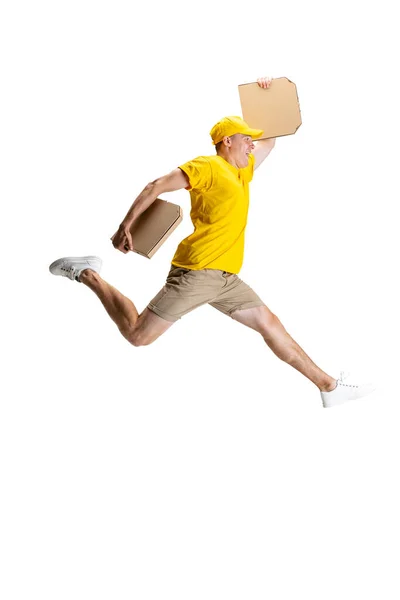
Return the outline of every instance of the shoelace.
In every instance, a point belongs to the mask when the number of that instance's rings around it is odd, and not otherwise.
[[[67,276],[71,279],[75,279],[75,272],[76,270],[74,266],[72,265],[69,267],[61,266],[59,270],[64,271]]]
[[[344,383],[343,383],[345,379],[349,376],[350,373],[347,373],[343,371],[341,371],[340,374],[340,376],[338,380],[338,385],[341,385],[347,387],[352,387],[356,388],[359,386],[355,385],[352,385]]]

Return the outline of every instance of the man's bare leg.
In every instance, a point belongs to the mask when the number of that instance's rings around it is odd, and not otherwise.
[[[266,306],[258,307],[234,311],[231,316],[235,320],[253,329],[261,334],[269,347],[279,358],[293,367],[314,383],[320,390],[324,392],[333,390],[336,386],[336,380],[328,375],[317,366],[296,342],[292,339],[279,320]]]
[[[103,280],[98,273],[90,269],[86,269],[79,275],[79,280],[94,292],[100,300],[111,318],[116,324],[122,335],[132,344],[136,346],[148,345],[154,341],[171,326],[174,322],[167,321],[146,308],[143,312],[139,315],[137,310],[132,301],[112,286]]]

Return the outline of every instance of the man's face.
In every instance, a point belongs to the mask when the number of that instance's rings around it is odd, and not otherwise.
[[[242,134],[236,134],[230,137],[231,142],[231,146],[232,156],[237,164],[238,168],[245,168],[248,164],[248,156],[255,147],[252,139],[250,136]]]

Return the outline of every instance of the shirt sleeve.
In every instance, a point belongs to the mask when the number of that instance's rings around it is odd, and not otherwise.
[[[189,186],[184,189],[188,190],[195,189],[203,190],[201,189],[208,189],[212,183],[212,172],[210,163],[206,157],[200,156],[179,166],[179,168],[189,177]]]

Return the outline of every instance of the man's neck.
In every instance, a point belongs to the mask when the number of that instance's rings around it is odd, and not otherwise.
[[[226,154],[221,152],[220,152],[216,154],[224,159],[224,160],[230,164],[234,167],[238,169],[240,168],[237,164],[233,157],[231,156],[227,153]]]

